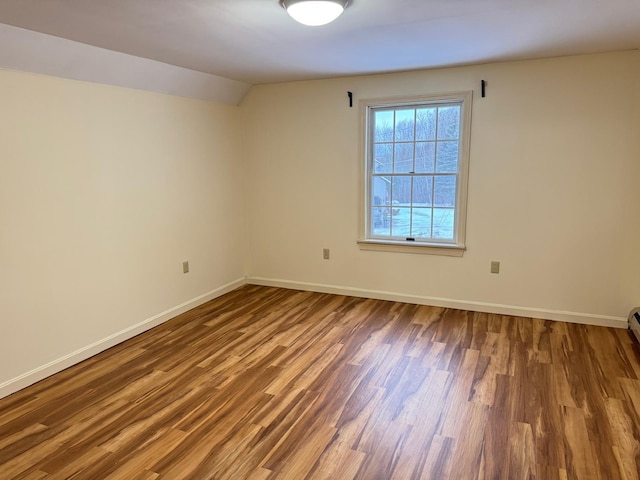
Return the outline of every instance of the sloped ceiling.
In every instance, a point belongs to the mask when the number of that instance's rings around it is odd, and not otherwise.
[[[214,83],[219,78],[235,81],[235,89],[246,90],[253,84],[405,70],[518,59],[527,59],[640,48],[640,0],[354,0],[341,17],[333,23],[322,27],[305,27],[294,22],[275,0],[3,0],[0,4],[0,23],[209,75]],[[5,27],[5,45],[15,44]]]

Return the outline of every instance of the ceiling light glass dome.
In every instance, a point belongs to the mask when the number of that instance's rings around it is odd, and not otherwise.
[[[302,24],[310,26],[318,26],[327,24],[333,21],[340,16],[348,4],[348,0],[281,0],[281,4],[292,18]]]

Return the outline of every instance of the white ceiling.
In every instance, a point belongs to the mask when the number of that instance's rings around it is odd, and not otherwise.
[[[640,48],[640,0],[355,0],[337,21],[322,27],[305,27],[294,22],[279,5],[278,0],[1,0],[0,5],[0,23],[19,27],[99,47],[251,84],[384,72],[508,60],[558,56]]]

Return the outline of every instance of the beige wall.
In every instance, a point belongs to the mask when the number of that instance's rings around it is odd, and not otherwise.
[[[61,367],[76,360],[139,331],[133,327],[165,312],[161,319],[180,312],[175,307],[244,277],[244,203],[240,145],[239,108],[177,97],[8,71],[0,71],[0,396]],[[182,260],[190,260],[191,274],[182,275]],[[15,379],[30,372],[24,382]],[[125,331],[119,338],[104,340]]]
[[[620,325],[631,307],[640,304],[640,196],[640,55],[638,51],[255,87],[240,108],[127,89],[0,70],[0,393],[1,397],[242,283],[247,272],[252,282],[401,299],[474,309]],[[358,227],[359,125],[358,99],[408,94],[423,94],[474,89],[467,239],[468,250],[463,258],[360,251],[356,244]],[[490,260],[502,261],[501,275],[489,274]],[[480,79],[488,80],[488,98],[479,98]],[[347,90],[355,93],[356,107],[347,108]],[[191,261],[191,274],[182,275],[181,261]],[[322,261],[322,248],[331,248],[332,260]]]
[[[640,107],[639,102],[640,54],[636,51],[373,76],[258,86],[253,89],[242,105],[246,156],[248,163],[251,254],[249,269],[251,282],[335,291],[358,291],[384,297],[400,296],[481,310],[535,315],[542,317],[621,325],[631,307],[640,303],[640,246],[639,143]],[[359,108],[348,108],[346,91],[352,91],[356,99],[456,91],[474,89],[466,254],[463,258],[364,251],[358,250]],[[501,260],[501,274],[489,274],[490,260]],[[480,79],[487,80],[487,98],[480,98]],[[321,248],[331,248],[332,260],[322,260]]]

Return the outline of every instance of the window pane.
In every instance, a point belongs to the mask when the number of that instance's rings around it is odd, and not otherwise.
[[[458,141],[444,141],[437,143],[436,162],[436,173],[454,173],[458,171]]]
[[[435,178],[434,185],[434,206],[441,207],[455,207],[456,191],[456,176],[440,176]]]
[[[435,142],[418,142],[416,144],[415,173],[434,173],[435,156]]]
[[[413,206],[425,207],[432,205],[433,185],[433,177],[429,176],[415,176],[413,182]]]
[[[374,207],[371,212],[371,225],[372,235],[377,236],[390,236],[390,223],[391,213],[390,208],[386,208]]]
[[[392,236],[410,237],[410,230],[411,208],[392,208],[393,215],[392,228]]]
[[[454,227],[454,210],[445,208],[433,208],[433,238],[442,239],[453,239],[454,237],[453,233]]]
[[[431,216],[432,210],[429,208],[414,208],[412,212],[412,223],[411,236],[415,238],[421,237],[424,238],[431,238]]]
[[[436,108],[422,108],[416,110],[416,140],[435,140],[436,128]]]
[[[374,142],[389,142],[393,141],[393,136],[394,116],[393,111],[374,111]]]
[[[415,109],[408,109],[406,110],[396,110],[395,123],[395,141],[414,141],[414,135]]]
[[[372,183],[371,196],[372,206],[390,206],[391,188],[391,177],[381,177],[377,176],[372,178]]]
[[[457,96],[448,95],[416,97],[398,100],[394,105],[385,100],[365,105],[369,114],[366,135],[368,158],[363,159],[368,178],[367,197],[363,199],[366,215],[361,221],[367,228],[364,241],[370,238],[381,241],[393,239],[405,243],[406,238],[415,239],[415,244],[457,246],[464,245],[464,218],[457,202],[460,196],[466,196],[468,152],[461,147],[463,141],[468,142],[468,130],[462,132],[463,126],[469,123],[471,92],[465,92]],[[383,248],[394,250],[393,242],[386,242],[391,245]],[[377,249],[374,241],[371,248]],[[424,250],[429,254],[434,250]]]
[[[374,170],[375,173],[392,173],[393,161],[393,144],[375,144],[374,147],[374,156],[373,160]]]
[[[446,107],[442,107],[438,108],[438,140],[456,140],[459,138],[460,116],[460,106],[450,106]]]
[[[414,143],[401,143],[395,145],[394,173],[407,173],[413,171],[413,155]]]
[[[406,177],[393,177],[392,200],[392,206],[396,209],[401,206],[410,206],[411,198],[411,177]]]

